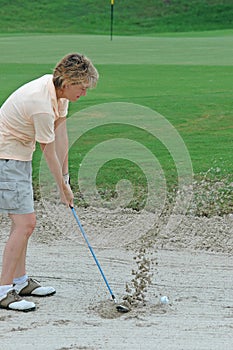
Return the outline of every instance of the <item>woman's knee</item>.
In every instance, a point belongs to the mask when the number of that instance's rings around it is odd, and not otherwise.
[[[37,216],[33,215],[28,219],[27,224],[27,230],[29,234],[30,235],[31,235],[35,228],[36,224],[36,217]]]
[[[19,231],[23,234],[27,236],[29,238],[33,232],[35,228],[36,224],[36,217],[35,213],[30,213],[32,214],[25,214],[19,215],[21,214],[14,215],[10,215],[12,222],[12,227],[13,231]]]

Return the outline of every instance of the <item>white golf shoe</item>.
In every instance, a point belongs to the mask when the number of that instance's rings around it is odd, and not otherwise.
[[[36,296],[41,297],[50,296],[56,293],[56,291],[53,287],[49,286],[43,287],[37,280],[30,278],[28,278],[26,282],[22,284],[16,284],[15,283],[14,288],[20,296]]]
[[[18,294],[14,289],[11,289],[11,290],[7,292],[7,294],[2,296],[0,299],[0,308],[8,309],[11,310],[27,312],[36,310],[36,305],[32,302],[27,301],[21,298]]]

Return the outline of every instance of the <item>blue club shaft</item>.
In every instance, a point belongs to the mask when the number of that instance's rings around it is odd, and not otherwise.
[[[104,273],[96,256],[91,245],[90,244],[86,234],[82,226],[77,214],[75,210],[71,205],[70,207],[72,211],[76,221],[85,240],[92,255],[99,270],[103,278],[106,285],[113,300],[115,301],[115,297],[112,291]]]

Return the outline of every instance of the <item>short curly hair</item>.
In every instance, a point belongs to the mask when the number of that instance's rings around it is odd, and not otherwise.
[[[90,59],[83,55],[78,53],[71,53],[62,58],[56,65],[53,72],[53,82],[56,89],[62,88],[66,84],[85,84],[88,88],[92,88],[96,86],[99,76],[97,69],[95,68]]]

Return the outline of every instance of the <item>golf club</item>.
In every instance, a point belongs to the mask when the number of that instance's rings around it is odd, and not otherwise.
[[[95,254],[91,245],[90,244],[86,234],[82,226],[74,207],[70,206],[70,207],[82,234],[94,259],[97,266],[101,274],[108,289],[112,299],[117,305],[116,306],[117,311],[120,312],[125,313],[129,311],[129,309],[125,306],[118,304],[117,304],[115,296],[112,291],[108,282],[103,271]]]

